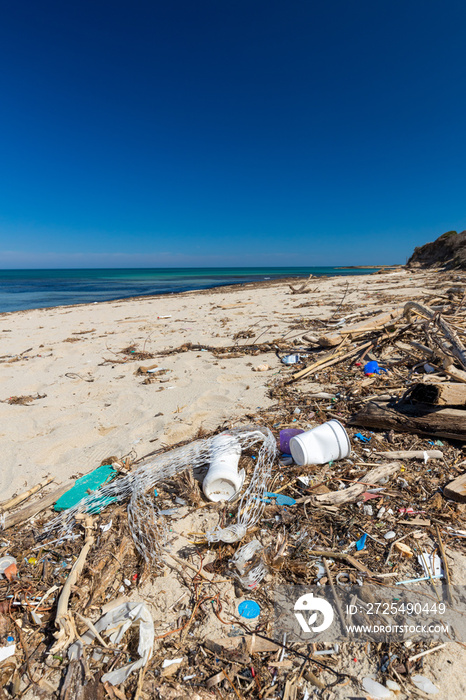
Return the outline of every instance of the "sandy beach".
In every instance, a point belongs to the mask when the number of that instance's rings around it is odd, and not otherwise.
[[[269,389],[291,369],[282,365],[273,345],[287,340],[290,346],[304,351],[311,345],[303,336],[313,336],[321,321],[357,320],[375,312],[389,311],[408,300],[435,300],[452,282],[435,272],[402,269],[365,276],[311,279],[307,293],[292,294],[288,279],[165,296],[4,314],[0,316],[0,404],[2,455],[1,490],[2,501],[50,477],[55,481],[49,488],[93,470],[110,456],[138,463],[158,449],[195,438],[201,432],[255,422],[274,402]],[[128,591],[131,600],[147,602],[156,625],[165,630],[171,610],[184,591],[178,572],[169,570],[140,589]],[[425,671],[441,689],[440,698],[463,700],[465,688],[460,676],[464,665],[464,650],[450,644],[425,663]],[[179,553],[190,544],[187,533],[212,528],[217,517],[215,509],[203,508],[198,512],[182,507],[173,522],[175,550]],[[449,549],[454,584],[466,583],[466,557]],[[317,375],[300,380],[298,392],[328,391],[331,387]],[[196,632],[205,638],[226,634],[213,614]],[[226,609],[234,612],[237,603],[232,582],[225,582],[220,587]],[[246,345],[269,343],[269,350],[255,354],[241,352]],[[356,669],[358,676],[374,672],[369,659],[361,659]],[[332,696],[337,699],[355,696],[338,687]],[[342,661],[344,670],[348,671],[346,655]],[[211,551],[206,561],[216,558]]]
[[[273,351],[257,355],[219,359],[202,349],[156,358],[157,353],[189,343],[221,347],[288,338],[304,349],[308,344],[302,338],[311,319],[327,319],[335,313],[342,299],[353,315],[362,311],[389,310],[402,300],[424,298],[434,291],[436,275],[402,270],[374,275],[314,279],[308,293],[292,295],[286,280],[155,297],[9,313],[0,316],[0,410],[2,451],[1,494],[5,499],[50,475],[58,481],[90,471],[109,456],[141,458],[158,448],[194,437],[200,428],[210,431],[226,423],[235,424],[249,414],[272,404],[267,387],[285,370]],[[138,376],[137,368],[153,366],[162,372]],[[6,403],[13,397],[38,397],[26,404]],[[138,360],[132,356],[141,351],[156,357]],[[252,370],[265,363],[271,368],[261,373]],[[305,391],[309,384],[309,379],[300,385]]]

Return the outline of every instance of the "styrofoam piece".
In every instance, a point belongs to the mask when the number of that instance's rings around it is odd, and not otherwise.
[[[11,644],[6,646],[0,647],[0,662],[1,662],[8,658],[12,656],[16,653],[16,644]]]
[[[393,695],[391,691],[386,687],[376,681],[370,677],[365,677],[362,682],[363,687],[366,692],[373,698],[382,699],[392,699]]]
[[[223,434],[215,437],[212,442],[212,457],[209,469],[203,481],[203,492],[209,500],[214,502],[230,500],[242,487],[245,477],[245,470],[238,471],[238,465],[241,452],[241,447],[239,442],[234,436],[227,434]]]
[[[304,433],[295,436],[290,439],[290,448],[292,456],[295,462],[300,465],[315,464],[323,464],[349,456],[351,452],[351,446],[349,438],[342,424],[337,419],[333,419]]]
[[[418,561],[422,567],[424,572],[427,577],[431,575],[436,578],[443,575],[443,571],[440,557],[436,553],[430,554],[424,551],[419,555],[417,557]]]
[[[434,695],[440,692],[439,688],[432,683],[427,677],[420,675],[414,675],[411,679],[414,684],[417,688],[425,693]]]

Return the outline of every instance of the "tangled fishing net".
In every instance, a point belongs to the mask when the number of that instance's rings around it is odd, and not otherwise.
[[[181,473],[189,468],[199,469],[210,463],[214,457],[220,457],[229,451],[228,444],[220,444],[216,437],[198,440],[160,455],[152,461],[141,466],[135,471],[92,492],[73,507],[63,512],[48,524],[46,532],[58,531],[63,535],[70,534],[76,522],[76,516],[81,513],[95,513],[111,503],[128,500],[127,512],[129,524],[136,548],[146,561],[161,558],[168,538],[169,529],[166,520],[155,503],[154,489],[157,484]],[[233,543],[242,540],[248,530],[257,523],[265,506],[264,498],[277,450],[274,436],[267,427],[252,427],[225,431],[222,435],[233,436],[244,450],[260,444],[253,473],[248,486],[238,503],[237,521],[224,528],[218,527],[206,534],[207,541]]]

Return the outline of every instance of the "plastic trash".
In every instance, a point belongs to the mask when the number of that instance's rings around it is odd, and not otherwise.
[[[54,511],[61,511],[66,510],[75,506],[84,498],[89,495],[89,491],[94,491],[113,480],[117,476],[118,472],[110,465],[104,465],[99,467],[90,473],[76,480],[72,488],[61,496],[54,505]],[[88,508],[87,512],[92,513],[98,513],[108,504],[116,500],[116,498],[103,498],[101,503],[96,503]]]
[[[298,354],[292,354],[286,356],[282,358],[282,363],[288,365],[290,365],[295,364],[300,362],[300,355]]]
[[[244,575],[246,570],[246,563],[252,560],[255,554],[259,552],[263,549],[263,545],[255,538],[245,545],[239,548],[233,556],[231,560],[240,575]]]
[[[280,506],[289,506],[294,505],[296,504],[296,500],[291,497],[282,494],[278,494],[276,498],[276,504]]]
[[[443,575],[442,563],[440,558],[436,553],[430,554],[424,550],[420,555],[417,556],[417,560],[422,567],[425,575],[428,576],[439,577]]]
[[[238,465],[241,452],[241,447],[239,442],[231,435],[225,433],[214,438],[212,442],[212,447],[214,454],[211,460],[209,469],[203,481],[203,492],[209,500],[214,502],[231,500],[241,488],[245,478],[245,473],[244,469],[238,472]]]
[[[103,683],[108,682],[112,685],[118,685],[124,682],[131,673],[145,666],[152,655],[154,640],[154,624],[149,610],[144,603],[128,602],[114,608],[101,617],[94,625],[97,632],[102,633],[108,632],[108,636],[111,646],[116,646],[121,640],[126,631],[133,626],[139,627],[139,640],[137,652],[140,658],[120,668],[104,674],[101,679]],[[93,632],[89,630],[76,642],[69,647],[68,654],[70,660],[80,659],[83,653],[83,643],[90,644],[95,636]],[[95,652],[94,659],[99,659],[104,655],[100,652]]]
[[[385,539],[388,540],[395,538],[396,534],[394,531],[388,531],[384,536]]]
[[[365,547],[367,538],[367,534],[365,532],[360,539],[356,542],[356,550],[358,551],[362,551]]]
[[[290,454],[290,439],[295,436],[304,432],[304,430],[300,429],[292,428],[288,428],[280,431],[279,435],[280,445],[280,451],[286,454]]]
[[[0,647],[0,663],[4,661],[6,659],[14,655],[16,651],[16,644],[11,644],[6,646]]]
[[[323,464],[349,456],[351,452],[351,446],[349,438],[342,424],[337,419],[333,419],[304,433],[292,437],[290,441],[290,447],[291,453],[295,462],[300,465],[313,464]]]
[[[420,690],[428,694],[436,694],[440,692],[439,688],[436,687],[427,677],[420,675],[414,675],[411,679],[415,686]]]
[[[380,374],[381,372],[388,373],[388,370],[380,367],[377,361],[369,361],[364,367],[364,374],[367,376],[372,376],[376,374]]]
[[[16,575],[16,570],[17,560],[12,556],[8,555],[0,558],[0,575],[4,576],[9,580]]]
[[[246,600],[239,604],[238,610],[239,614],[246,619],[253,619],[257,618],[260,614],[261,610],[259,604],[254,601],[250,600]]]
[[[365,436],[361,433],[356,433],[354,436],[354,438],[360,441],[360,442],[367,443],[371,441],[371,437],[367,437]]]

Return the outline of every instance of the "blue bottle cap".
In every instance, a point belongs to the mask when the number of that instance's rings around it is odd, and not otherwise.
[[[243,617],[247,619],[253,619],[257,618],[260,614],[261,610],[259,604],[252,600],[246,600],[239,604],[238,610],[239,614]]]

